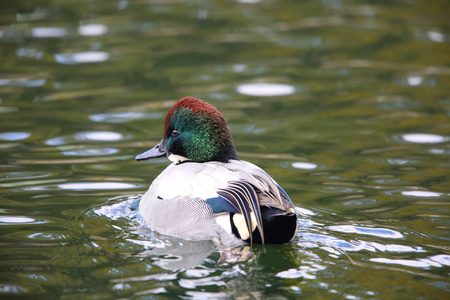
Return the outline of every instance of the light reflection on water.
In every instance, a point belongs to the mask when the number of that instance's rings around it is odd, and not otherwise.
[[[14,141],[26,139],[30,137],[31,135],[31,133],[25,132],[3,132],[5,133],[0,133],[0,139],[11,141]]]
[[[289,95],[295,93],[295,87],[287,84],[263,83],[250,83],[248,84],[243,84],[238,86],[237,89],[238,93],[245,95],[252,96],[272,97],[277,96],[282,96]]]
[[[91,115],[89,117],[92,121],[101,122],[116,123],[129,122],[130,120],[147,119],[155,118],[155,119],[164,117],[163,116],[163,114],[159,112],[145,113],[147,112],[115,112],[111,113],[106,113]]]
[[[45,85],[46,81],[46,79],[38,79],[22,78],[18,78],[10,79],[2,78],[4,79],[0,79],[0,86],[10,86],[15,87],[13,86],[24,87],[32,88],[35,87],[40,87]]]
[[[31,33],[33,37],[38,38],[58,38],[66,36],[68,31],[63,28],[51,27],[34,27],[36,28],[32,28]]]
[[[383,239],[397,239],[404,240],[404,235],[397,231],[385,228],[377,228],[349,225],[328,226],[306,219],[315,213],[297,207],[296,209],[301,217],[299,224],[300,230],[295,240],[302,249],[303,255],[306,251],[310,257],[316,257],[311,261],[303,261],[299,269],[291,268],[279,272],[275,275],[280,278],[300,278],[312,280],[316,278],[316,273],[327,269],[328,262],[317,258],[312,249],[320,248],[329,253],[331,257],[338,257],[347,252],[359,252],[368,251],[376,253],[428,253],[421,247],[413,247],[405,245],[388,243],[384,244],[378,242],[360,240],[355,236],[349,236],[349,240],[340,239],[333,236],[332,231],[340,232],[348,234],[356,234],[373,236]],[[155,264],[165,269],[174,271],[179,270],[185,270],[192,278],[194,273],[199,277],[206,277],[198,281],[183,280],[179,285],[187,287],[210,285],[222,286],[221,277],[207,277],[215,271],[206,269],[197,270],[192,268],[205,263],[214,251],[215,246],[208,241],[202,242],[192,242],[161,236],[153,232],[142,235],[142,230],[148,230],[140,217],[137,209],[139,204],[140,196],[125,199],[118,197],[112,200],[113,204],[103,206],[94,210],[94,214],[115,220],[122,219],[127,219],[138,225],[132,230],[139,234],[140,239],[128,239],[128,241],[144,247],[144,251],[138,255],[142,257],[155,257]],[[371,257],[370,261],[378,263],[403,265],[417,268],[442,267],[450,265],[450,256],[445,254],[439,254],[423,258],[412,260]],[[240,265],[235,265],[232,272],[226,271],[229,277],[231,273],[235,276],[242,275],[243,271],[236,271]],[[149,275],[145,279],[167,280],[166,275],[159,276]],[[309,233],[316,231],[321,233]],[[120,280],[129,281],[123,278]]]
[[[243,0],[223,2],[147,1],[106,2],[91,1],[88,6],[75,1],[41,3],[39,8],[16,1],[3,13],[0,34],[4,58],[0,78],[0,219],[4,277],[0,282],[1,297],[52,298],[221,298],[290,299],[304,296],[329,299],[447,298],[449,257],[448,160],[449,151],[448,117],[450,113],[448,35],[439,2],[426,3],[426,11],[420,1],[377,3],[365,3]],[[165,114],[174,101],[187,94],[203,98],[219,108],[227,116],[240,157],[262,166],[289,192],[299,217],[299,231],[290,245],[219,248],[209,241],[197,243],[162,236],[143,225],[138,213],[139,198],[168,162],[162,158],[149,163],[135,163],[134,156],[159,142]]]
[[[55,54],[55,59],[58,63],[70,65],[74,64],[87,63],[98,63],[107,61],[110,57],[109,53],[101,51],[86,51],[88,52],[68,53],[61,53]]]
[[[21,224],[24,223],[33,223],[37,220],[28,217],[18,216],[0,216],[0,225],[1,223],[6,224],[11,224],[17,223]]]
[[[443,198],[441,197],[446,195],[444,193],[440,193],[429,191],[421,191],[417,190],[407,191],[400,191],[396,190],[398,191],[387,191],[386,193],[391,196],[404,198],[404,196],[405,196],[411,199],[411,197],[424,198]]]
[[[402,191],[401,194],[405,196],[422,197],[427,198],[440,197],[444,194],[428,191]]]
[[[423,259],[411,260],[396,259],[376,258],[371,258],[370,261],[379,263],[403,265],[404,266],[420,268],[437,267],[449,266],[450,259],[450,255],[435,255],[437,256],[432,256],[428,258]]]
[[[119,182],[73,182],[69,183],[65,183],[56,185],[45,185],[26,187],[20,189],[26,191],[35,191],[68,190],[80,191],[101,190],[133,189],[141,186],[139,185],[129,183]]]
[[[78,30],[78,32],[80,35],[87,36],[100,36],[105,34],[108,32],[108,28],[106,25],[102,24],[84,24],[86,25],[81,25]]]
[[[405,141],[413,143],[428,144],[437,143],[441,143],[449,140],[448,139],[448,138],[443,136],[432,134],[417,133],[411,134],[404,134],[402,137]]]
[[[388,229],[384,228],[366,228],[350,225],[343,225],[339,226],[332,226],[328,227],[330,230],[347,233],[353,233],[367,235],[375,236],[385,238],[392,238],[394,239],[403,238],[402,234],[393,230]]]
[[[106,131],[90,131],[88,132],[82,132],[76,133],[72,136],[60,137],[52,138],[46,141],[46,144],[52,146],[63,145],[68,144],[74,141],[96,141],[109,142],[118,141],[127,138],[120,133],[116,132]]]
[[[304,169],[309,170],[317,168],[317,164],[306,162],[295,162],[291,165],[295,168],[300,169]]]
[[[66,151],[64,151],[61,153],[67,156],[94,156],[107,155],[114,154],[119,152],[119,150],[114,148],[100,148],[96,149],[85,149]]]

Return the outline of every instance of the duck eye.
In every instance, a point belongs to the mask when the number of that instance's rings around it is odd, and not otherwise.
[[[172,134],[170,135],[173,137],[175,137],[181,134],[176,130],[173,130]]]

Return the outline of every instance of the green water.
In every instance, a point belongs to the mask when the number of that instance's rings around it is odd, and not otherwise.
[[[3,1],[0,5],[0,299],[297,299],[448,299],[450,295],[449,143],[450,139],[450,3],[446,1],[289,1],[276,0],[206,1],[137,1],[129,0],[107,1]],[[194,243],[162,236],[143,226],[137,211],[139,200],[153,179],[169,164],[165,159],[144,163],[134,162],[134,156],[155,145],[161,139],[164,114],[177,99],[189,94],[214,104],[228,118],[239,156],[264,168],[289,193],[298,209],[299,230],[291,244],[219,249],[210,242]]]

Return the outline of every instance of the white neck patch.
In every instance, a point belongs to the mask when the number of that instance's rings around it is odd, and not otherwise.
[[[187,160],[189,160],[189,159],[183,156],[172,154],[171,153],[168,157],[168,159],[172,161],[173,163],[177,164]]]

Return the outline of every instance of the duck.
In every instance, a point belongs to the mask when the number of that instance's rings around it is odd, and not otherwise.
[[[154,180],[139,203],[139,213],[146,225],[158,233],[191,241],[210,240],[220,245],[271,244],[282,244],[290,242],[297,232],[297,216],[293,203],[286,192],[264,170],[252,163],[239,159],[232,138],[226,118],[212,105],[200,99],[189,96],[177,101],[169,110],[164,120],[163,137],[159,143],[148,151],[136,156],[136,160],[140,161],[162,157],[167,157],[171,162]]]

